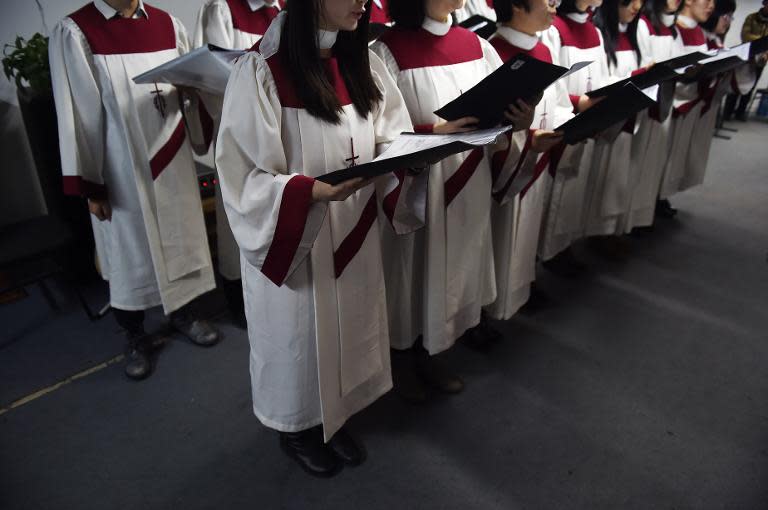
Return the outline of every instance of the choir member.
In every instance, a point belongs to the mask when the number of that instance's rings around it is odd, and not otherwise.
[[[173,327],[198,345],[211,346],[219,340],[218,332],[208,323],[196,317],[187,305],[200,295],[215,288],[215,284],[197,180],[179,92],[168,84],[136,85],[131,78],[187,52],[190,48],[184,28],[174,17],[139,0],[95,0],[62,20],[54,29],[50,44],[50,63],[58,120],[64,192],[87,197],[102,276],[109,282],[110,300],[118,324],[126,330],[128,342],[125,371],[129,378],[142,379],[151,374],[151,337],[144,330],[144,310],[161,304]]]
[[[668,111],[661,111],[662,105],[658,104],[637,115],[642,118],[632,146],[632,173],[638,177],[638,181],[633,191],[627,216],[623,230],[628,234],[635,227],[649,228],[653,225],[660,186],[666,161],[669,155],[671,118]],[[682,7],[682,0],[646,0],[637,27],[636,38],[641,55],[647,55],[651,62],[662,62],[675,57],[676,53],[675,39],[678,35],[675,25],[676,12]],[[665,211],[663,204],[659,211]]]
[[[586,229],[586,214],[588,210],[588,201],[592,200],[595,192],[595,175],[593,161],[599,161],[609,142],[599,138],[582,142],[583,155],[577,168],[570,172],[559,172],[555,174],[551,197],[542,232],[539,254],[547,268],[559,274],[570,275],[580,270],[581,266],[572,253],[570,247],[573,242],[583,237]],[[601,4],[603,0],[565,0],[560,6],[552,26],[542,34],[542,40],[560,65],[568,67],[579,61],[593,61],[586,68],[563,79],[575,112],[584,111],[597,102],[584,93],[602,87],[608,80],[608,65],[601,34],[592,22],[592,10]]]
[[[526,143],[529,152],[535,153],[533,168],[529,171],[521,167],[528,164],[528,157],[504,151],[494,156],[492,162],[494,173],[499,171],[498,165],[520,166],[516,174],[525,176],[525,181],[520,184],[520,192],[505,202],[506,194],[495,194],[496,199],[492,206],[492,225],[497,293],[497,300],[486,309],[494,319],[508,319],[528,302],[535,273],[539,238],[543,216],[552,186],[552,179],[562,155],[562,134],[553,132],[554,128],[573,117],[573,108],[563,82],[557,81],[545,91],[534,112],[534,118]],[[546,30],[551,26],[559,2],[555,0],[497,0],[494,4],[500,27],[490,41],[504,62],[522,53],[551,64],[556,63],[549,49],[539,40],[537,33]],[[514,162],[505,160],[514,157]]]
[[[429,168],[427,227],[414,235],[397,237],[384,229],[385,270],[388,291],[396,390],[407,400],[419,402],[427,398],[424,383],[442,392],[455,393],[463,389],[463,380],[449,369],[437,355],[450,347],[469,330],[468,337],[498,338],[496,332],[481,319],[482,307],[493,302],[496,296],[490,217],[492,179],[489,161],[482,148],[447,157]],[[440,121],[433,112],[472,87],[502,64],[492,45],[470,31],[452,24],[452,13],[464,5],[464,0],[389,0],[390,15],[395,23],[372,47],[383,60],[402,92],[416,132],[449,133],[471,130],[478,119],[468,117],[448,122]],[[521,100],[505,113],[518,131],[530,127],[533,109]]]
[[[669,155],[666,161],[660,192],[659,213],[669,218],[677,212],[669,203],[668,199],[680,190],[680,186],[686,171],[688,152],[691,147],[693,131],[700,118],[704,104],[701,91],[708,86],[709,80],[687,84],[679,83],[676,89],[670,130],[671,136]],[[676,55],[683,55],[695,52],[706,52],[708,48],[705,35],[699,24],[707,20],[714,10],[714,0],[685,0],[677,18],[676,27],[680,37],[676,38]]]
[[[403,131],[413,130],[401,95],[383,63],[368,50],[367,31],[370,16],[363,0],[291,0],[258,44],[236,62],[226,90],[217,147],[217,162],[225,208],[243,259],[243,281],[250,348],[250,364],[254,413],[264,425],[278,431],[283,451],[313,476],[332,476],[343,463],[354,465],[364,460],[364,449],[342,428],[347,418],[366,407],[391,388],[387,310],[376,201],[382,201],[396,228],[418,227],[418,209],[407,217],[410,174],[390,174],[376,181],[355,179],[331,186],[315,178],[327,172],[370,161]]]
[[[631,206],[631,198],[638,181],[638,175],[633,170],[631,155],[634,136],[644,118],[641,114],[627,120],[620,133],[605,150],[600,162],[595,161],[595,170],[599,175],[595,182],[597,200],[591,201],[591,209],[588,213],[587,235],[607,236],[598,239],[604,241],[603,247],[613,250],[622,246],[616,243],[618,236],[624,234],[626,224]],[[638,16],[644,0],[605,0],[596,13],[594,21],[602,35],[608,63],[608,82],[615,82],[645,71],[651,64],[650,56],[642,54],[637,41]]]
[[[206,0],[198,13],[194,41],[196,48],[205,44],[211,44],[226,49],[250,49],[263,35],[282,7],[278,0]],[[223,279],[223,287],[231,313],[236,322],[244,327],[245,323],[239,249],[225,214],[220,188],[215,186],[218,269]],[[220,120],[223,97],[201,92],[206,107],[206,111],[212,118],[213,140],[215,138]]]

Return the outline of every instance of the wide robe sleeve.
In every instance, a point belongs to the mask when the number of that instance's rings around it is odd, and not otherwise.
[[[426,202],[428,179],[428,171],[416,173],[407,169],[401,169],[386,175],[377,181],[377,194],[382,209],[395,232],[399,234],[406,234],[417,230],[425,225],[426,217]],[[403,98],[395,82],[386,65],[373,51],[369,51],[370,66],[374,80],[383,97],[372,113],[377,154],[381,153],[403,132],[413,131],[413,127]]]
[[[281,133],[281,108],[275,84],[267,63],[258,52],[250,52],[239,59],[235,64],[225,93],[221,123],[217,143],[216,158],[221,190],[229,223],[242,253],[246,260],[278,286],[282,286],[310,252],[322,224],[328,204],[312,201],[313,178],[303,175],[300,168],[288,168]],[[290,143],[301,143],[298,139]]]
[[[194,37],[194,47],[200,47],[206,44],[212,44],[225,49],[230,49],[234,48],[234,30],[231,13],[226,3],[222,0],[216,0],[212,1],[207,1],[200,9],[197,16]]]
[[[89,198],[106,198],[107,192],[103,177],[103,170],[105,150],[106,123],[102,102],[102,97],[93,65],[93,56],[85,37],[75,23],[69,18],[65,18],[54,29],[50,39],[49,54],[53,91],[56,105],[64,191],[66,194],[83,196]]]

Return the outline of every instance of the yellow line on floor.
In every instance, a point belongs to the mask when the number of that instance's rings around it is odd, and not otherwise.
[[[55,391],[75,381],[102,370],[113,364],[121,362],[125,356],[121,354],[95,366],[80,372],[50,386],[33,393],[27,396],[20,398],[9,405],[0,409],[0,416],[14,409],[29,403],[39,398]]]

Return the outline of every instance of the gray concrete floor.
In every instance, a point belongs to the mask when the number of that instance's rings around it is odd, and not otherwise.
[[[176,340],[162,352],[155,376],[142,384],[125,381],[120,365],[110,365],[0,415],[0,509],[240,509],[706,509],[768,509],[768,124],[743,123],[732,141],[715,140],[706,184],[674,199],[679,219],[660,222],[655,232],[630,238],[632,254],[625,262],[608,261],[582,246],[580,253],[590,263],[587,275],[567,281],[542,272],[540,286],[552,299],[547,308],[499,325],[506,337],[489,355],[457,347],[448,354],[467,380],[466,392],[454,397],[436,397],[424,407],[408,406],[389,394],[352,420],[350,427],[366,440],[369,462],[327,481],[309,478],[279,452],[275,434],[263,428],[251,414],[245,334],[219,319],[227,340],[210,351]],[[25,301],[0,307],[0,407],[114,357],[121,351],[121,338],[111,318],[92,325],[74,304],[53,314],[34,290]]]

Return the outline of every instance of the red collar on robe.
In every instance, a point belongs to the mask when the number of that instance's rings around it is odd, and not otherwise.
[[[266,59],[274,80],[280,101],[282,107],[302,109],[306,108],[298,95],[293,81],[290,77],[288,70],[284,65],[282,56],[283,52],[282,46],[279,51],[270,57]],[[335,57],[322,60],[328,77],[335,91],[337,97],[341,106],[346,106],[352,104],[352,100],[340,71],[338,61]],[[258,51],[260,46],[259,41],[250,51]]]
[[[687,28],[678,24],[677,28],[684,46],[699,46],[707,44],[706,38],[703,31],[699,25],[692,28]]]
[[[530,50],[526,50],[513,45],[502,37],[496,36],[491,39],[490,42],[497,51],[502,60],[506,61],[520,54],[525,54],[542,61],[552,63],[552,58],[549,48],[540,41]]]
[[[395,26],[384,34],[380,39],[388,48],[394,57],[401,71],[411,69],[440,66],[445,66],[478,60],[483,58],[483,50],[478,36],[469,30],[455,26],[450,29],[446,35],[442,36],[435,35],[421,28],[415,30],[399,28]]]
[[[273,20],[281,10],[277,6],[265,6],[254,11],[252,11],[246,0],[226,0],[231,13],[234,28],[242,32],[258,35],[263,35]]]
[[[573,47],[581,49],[589,49],[601,46],[600,38],[597,29],[590,19],[583,23],[580,23],[570,18],[557,15],[554,19],[553,24],[557,29],[560,35],[561,41],[563,46]]]
[[[108,20],[92,2],[85,6],[69,16],[77,25],[83,33],[93,54],[102,55],[148,53],[176,48],[176,34],[172,19],[168,13],[145,4],[144,8],[148,17],[130,18],[115,17]]]

